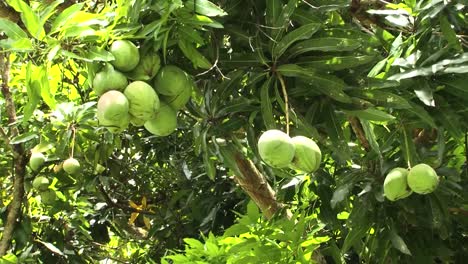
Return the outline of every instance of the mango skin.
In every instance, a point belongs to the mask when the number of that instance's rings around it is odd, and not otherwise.
[[[81,166],[80,165],[79,161],[73,158],[69,158],[63,162],[63,170],[69,174],[72,175],[77,173],[78,172],[79,172]]]
[[[422,194],[427,194],[433,192],[437,187],[439,183],[439,178],[435,170],[430,166],[426,164],[422,163],[411,168],[409,172],[407,182],[408,180],[408,185],[415,193]]]
[[[191,97],[192,93],[192,87],[190,86],[179,94],[175,96],[164,96],[164,94],[161,98],[174,109],[176,110],[180,110],[181,109],[187,104]]]
[[[386,176],[384,183],[384,194],[387,199],[391,201],[394,201],[405,198],[412,194],[412,190],[409,187],[407,183],[408,170],[404,168],[398,167],[391,170]]]
[[[121,92],[114,90],[112,90],[105,93],[99,98],[97,106],[97,115],[99,122],[107,123],[104,121],[115,123],[120,123],[125,117],[129,112],[129,102],[126,96]]]
[[[122,132],[126,129],[127,129],[130,123],[130,114],[127,113],[125,116],[123,116],[121,120],[115,121],[111,121],[106,119],[99,115],[99,111],[98,113],[98,117],[99,123],[100,125],[105,127],[108,131],[114,134],[117,134]]]
[[[140,60],[137,66],[131,71],[126,75],[132,80],[148,81],[154,78],[158,72],[161,66],[160,56],[156,53],[149,53],[147,54],[140,54]]]
[[[157,136],[168,136],[176,130],[177,126],[177,112],[164,102],[161,103],[159,110],[152,119],[148,120],[144,125],[145,129],[151,133]]]
[[[150,85],[145,82],[141,81],[134,81],[125,88],[124,93],[129,102],[129,112],[131,116],[141,120],[146,121],[152,118],[160,107],[160,101],[158,96],[154,89]]]
[[[93,89],[98,96],[100,96],[106,92],[111,90],[115,90],[122,91],[124,90],[128,83],[126,76],[120,72],[115,70],[111,64],[107,64],[102,71],[98,72],[95,76],[93,80]]]
[[[184,90],[191,89],[192,85],[192,81],[189,75],[184,71],[178,67],[173,65],[166,65],[160,69],[158,73],[155,78],[154,86],[158,94],[169,96],[176,96],[183,92]]]
[[[33,152],[31,155],[29,162],[29,164],[31,168],[33,171],[37,171],[45,162],[46,161],[46,157],[42,153],[38,152]]]
[[[39,191],[43,191],[47,190],[50,184],[50,182],[47,177],[41,176],[39,176],[34,179],[32,184],[33,188]]]
[[[116,60],[111,61],[111,64],[117,69],[123,72],[127,72],[132,70],[138,65],[140,58],[139,52],[137,47],[131,42],[127,40],[115,40],[112,44],[109,50],[112,54]]]
[[[293,142],[291,138],[285,133],[279,130],[273,129],[268,130],[261,135],[258,141],[258,148],[259,154],[265,163],[272,167],[279,168],[285,168],[289,166],[294,157],[295,151],[295,147]]]
[[[303,171],[304,172],[311,173],[317,170],[320,166],[322,156],[321,151],[319,147],[316,142],[311,139],[304,136],[296,136],[292,138],[292,140],[295,147],[295,154],[291,164],[291,167],[297,170]]]

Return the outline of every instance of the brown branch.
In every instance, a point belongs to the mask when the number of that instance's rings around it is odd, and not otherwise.
[[[0,3],[0,18],[3,18],[11,21],[15,23],[18,23],[20,19],[20,14],[16,12],[13,8],[9,6],[3,1],[1,2]]]
[[[235,180],[240,186],[251,198],[257,205],[266,217],[270,219],[284,207],[284,205],[276,200],[276,195],[275,193],[265,178],[258,170],[253,163],[253,162],[247,159],[242,155],[242,154],[238,153],[235,156],[235,160],[240,172],[243,175],[236,175]]]
[[[8,207],[8,212],[6,221],[4,226],[3,235],[0,241],[0,257],[5,255],[10,245],[14,229],[19,217],[22,205],[24,194],[24,177],[26,173],[26,167],[28,159],[28,156],[24,149],[22,144],[12,144],[13,154],[13,161],[14,168],[12,173],[13,177],[13,197],[11,202]],[[9,58],[9,53],[0,53],[0,73],[2,82],[1,85],[1,91],[5,100],[5,107],[8,117],[8,121],[10,129],[11,138],[19,135],[19,131],[16,125],[12,125],[17,122],[16,110],[9,86],[10,63]]]
[[[359,141],[366,151],[369,152],[370,150],[370,146],[369,142],[365,136],[365,134],[359,121],[356,117],[353,116],[349,116],[348,118],[349,124],[350,122],[351,127]]]

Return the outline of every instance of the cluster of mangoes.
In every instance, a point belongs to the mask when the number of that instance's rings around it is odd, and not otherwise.
[[[37,176],[32,183],[33,188],[38,191],[41,198],[41,202],[49,205],[54,203],[56,199],[56,195],[55,191],[49,188],[50,182],[48,178],[44,176]],[[30,157],[29,164],[30,168],[34,171],[39,171],[42,167],[46,161],[46,157],[43,153],[34,151]],[[72,157],[63,161],[61,165],[65,172],[71,175],[78,173],[81,167],[79,161]]]
[[[151,133],[157,136],[166,136],[172,133],[177,128],[177,111],[184,107],[190,99],[194,85],[194,81],[186,72],[174,65],[168,65],[161,67],[159,54],[152,52],[143,53],[129,40],[116,40],[110,46],[109,51],[115,59],[106,64],[95,76],[92,83],[92,88],[99,97],[97,108],[97,116],[99,123],[113,133],[119,133],[128,128],[129,124],[139,127],[143,126]]]
[[[320,166],[322,154],[320,149],[316,142],[311,139],[304,136],[299,136],[291,137],[282,131],[274,129],[270,129],[263,133],[258,140],[258,147],[259,155],[267,165],[277,168],[290,168],[307,173],[311,173],[317,170]]]
[[[433,192],[437,187],[439,183],[439,178],[435,170],[427,164],[422,163],[416,165],[409,169],[398,167],[391,170],[386,176],[384,183],[384,194],[387,199],[391,201],[394,201],[408,197],[414,192],[420,194],[427,194]]]

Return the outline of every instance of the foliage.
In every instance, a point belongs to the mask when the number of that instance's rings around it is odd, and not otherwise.
[[[26,192],[10,250],[1,263],[173,263],[308,263],[321,253],[329,263],[460,263],[468,257],[467,239],[468,183],[467,148],[468,100],[467,1],[419,1],[269,0],[264,1],[222,0],[40,1],[7,0],[0,7],[0,53],[8,58],[0,68],[2,88],[11,92],[19,119],[12,123],[7,109],[9,102],[7,96],[0,97],[0,221],[5,228],[16,175],[14,146],[46,154],[46,161],[37,171],[27,167],[25,178]],[[159,55],[158,66],[176,65],[191,75],[196,83],[190,102],[179,112],[177,132],[165,137],[155,137],[142,128],[131,126],[121,134],[113,134],[100,126],[96,118],[97,94],[92,90],[94,75],[115,58],[107,51],[112,42],[120,39],[131,40],[144,54],[154,52]],[[257,146],[259,136],[268,129],[279,129],[293,136],[305,136],[316,140],[322,152],[321,168],[308,175],[292,169],[273,169],[261,160]],[[291,215],[289,219],[280,213],[270,220],[265,219],[233,180],[240,175],[231,150],[252,161],[275,192],[276,198]],[[424,162],[436,170],[441,182],[434,193],[424,195],[414,194],[393,203],[383,196],[384,177],[392,168],[413,166]],[[31,185],[38,176],[48,177],[57,200],[47,203]],[[65,173],[61,166],[71,156],[80,161],[81,171],[73,176]],[[18,127],[20,134],[12,137],[13,127]]]

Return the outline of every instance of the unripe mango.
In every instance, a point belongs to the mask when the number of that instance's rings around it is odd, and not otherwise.
[[[104,121],[113,122],[121,122],[129,113],[129,102],[127,98],[124,94],[120,92],[115,90],[111,90],[103,94],[98,101],[97,108],[97,114],[99,122],[106,122]]]
[[[427,194],[433,192],[437,187],[439,183],[439,178],[435,170],[430,166],[426,164],[422,163],[411,168],[409,172],[407,182],[408,180],[408,185],[415,193],[422,194]]]
[[[321,157],[322,157],[320,149],[316,142],[309,138],[302,136],[296,136],[291,139],[295,147],[295,154],[291,164],[291,167],[297,170],[309,173],[316,171],[320,167]]]
[[[95,76],[93,80],[93,89],[98,96],[103,94],[108,91],[113,90],[123,91],[127,85],[128,82],[126,76],[120,72],[115,70],[111,64],[107,64],[102,71],[98,72]]]
[[[34,179],[32,184],[33,188],[39,191],[43,191],[47,190],[50,184],[49,179],[43,176],[39,176]]]
[[[171,134],[177,127],[177,112],[164,102],[161,103],[159,110],[152,119],[145,122],[144,127],[151,133],[157,136],[166,136]]]
[[[125,88],[124,93],[129,102],[129,111],[130,115],[141,120],[146,121],[152,118],[158,110],[160,106],[159,98],[157,94],[153,88],[148,84],[142,81],[134,81]]]
[[[138,64],[140,59],[138,48],[131,42],[127,40],[117,40],[112,43],[109,51],[111,52],[115,59],[115,60],[111,61],[112,65],[117,69],[121,71],[126,72],[133,70]]]
[[[284,168],[289,166],[294,157],[295,151],[294,143],[290,137],[285,133],[279,130],[273,129],[265,132],[261,135],[258,141],[258,146],[259,154],[265,163],[273,167],[280,168]]]
[[[76,173],[79,172],[80,168],[80,164],[79,161],[73,158],[69,158],[63,162],[63,170],[69,174],[71,174],[71,175]]]
[[[44,163],[46,159],[46,158],[43,153],[37,152],[33,152],[31,155],[29,162],[29,164],[31,168],[33,171],[37,171]]]
[[[391,170],[387,175],[384,181],[384,194],[387,199],[391,201],[396,201],[396,200],[405,198],[412,194],[412,190],[408,186],[407,181],[408,171],[407,169],[398,167]]]

